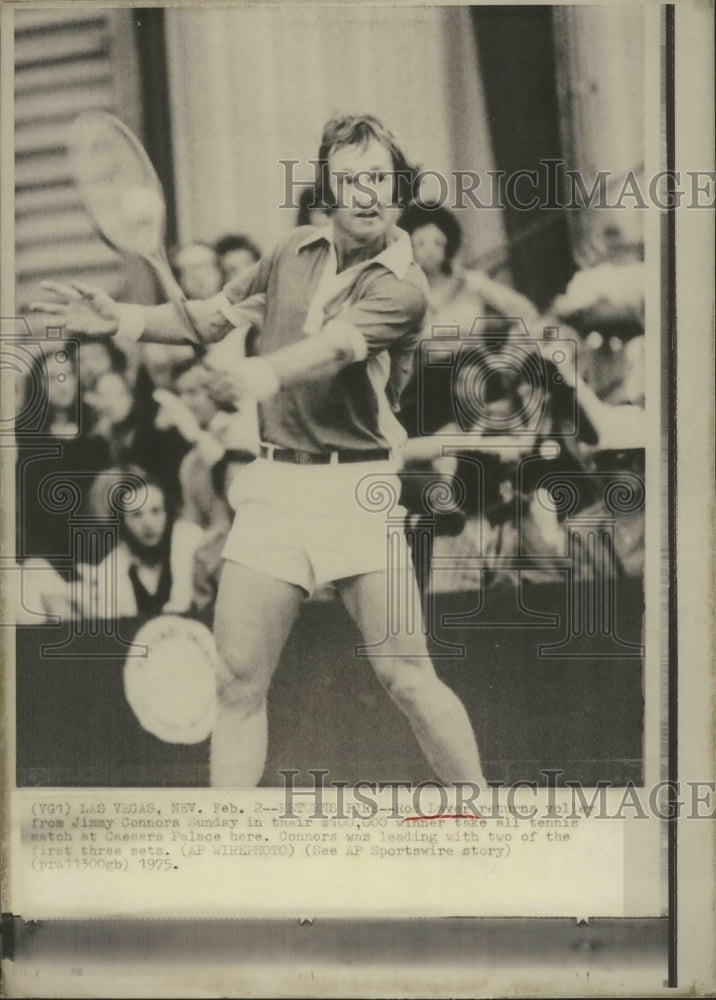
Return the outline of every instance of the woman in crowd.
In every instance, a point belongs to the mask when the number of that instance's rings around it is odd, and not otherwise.
[[[34,360],[24,384],[24,394],[16,420],[17,454],[16,479],[16,548],[17,572],[16,622],[36,625],[53,617],[73,615],[72,588],[76,576],[78,517],[87,511],[92,479],[103,466],[104,450],[96,444],[89,431],[93,418],[82,397],[78,369],[76,343],[59,341],[47,344]]]
[[[510,328],[521,319],[529,326],[539,313],[525,296],[492,279],[484,272],[464,269],[456,263],[462,240],[462,231],[456,216],[445,208],[428,209],[413,203],[400,217],[399,226],[410,234],[415,259],[425,274],[429,287],[428,306],[412,379],[402,396],[400,418],[411,439],[404,450],[405,474],[403,478],[402,501],[409,511],[409,524],[415,525],[426,513],[422,491],[440,469],[450,479],[455,473],[455,459],[440,459],[440,449],[434,454],[435,441],[425,449],[424,437],[454,426],[458,431],[457,397],[454,384],[455,364],[432,363],[430,347],[434,335],[440,338],[438,346],[444,358],[451,354],[455,362],[467,351],[477,363],[504,340],[504,336],[485,338],[491,316],[508,317]],[[435,531],[439,534],[458,534],[463,526],[459,515],[449,514],[436,517]],[[473,469],[469,469],[470,486],[462,510],[474,506]]]
[[[44,559],[68,581],[73,575],[73,554],[68,519],[84,510],[92,476],[102,468],[104,453],[89,434],[92,417],[82,397],[78,375],[76,344],[59,340],[54,348],[43,350],[33,362],[25,387],[26,399],[16,421],[17,445],[17,551],[19,560],[35,557]]]
[[[441,346],[449,346],[443,338],[447,336],[456,341],[470,337],[475,345],[485,350],[486,344],[482,338],[488,326],[490,314],[505,317],[514,322],[524,320],[528,328],[538,315],[537,309],[524,295],[494,280],[482,271],[467,270],[457,265],[456,260],[462,241],[462,231],[456,216],[444,208],[429,209],[414,203],[402,215],[398,225],[411,235],[414,256],[427,278],[429,286],[428,308],[423,331],[423,342],[436,332],[441,338]],[[434,432],[454,418],[451,401],[440,388],[441,376],[435,367],[423,364],[426,343],[418,349],[417,364],[421,365],[420,374],[406,390],[402,398],[401,418],[410,436]]]

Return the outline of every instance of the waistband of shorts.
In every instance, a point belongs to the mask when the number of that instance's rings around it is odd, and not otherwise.
[[[295,449],[282,448],[270,443],[261,443],[259,453],[261,457],[269,460],[299,465],[322,465],[385,461],[392,457],[392,451],[388,449],[378,449],[358,450],[348,449],[317,453]]]

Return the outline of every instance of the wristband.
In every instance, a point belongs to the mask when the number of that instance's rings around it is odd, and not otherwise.
[[[144,332],[146,320],[144,306],[133,304],[119,303],[117,306],[119,314],[119,320],[117,329],[114,336],[134,342],[138,341]]]

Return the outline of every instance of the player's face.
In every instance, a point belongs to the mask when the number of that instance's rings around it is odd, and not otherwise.
[[[422,226],[414,231],[411,238],[415,260],[428,276],[438,275],[441,271],[445,260],[447,238],[439,227],[432,224]]]
[[[125,515],[125,525],[127,530],[139,544],[146,548],[152,548],[159,545],[164,535],[167,519],[163,493],[156,486],[148,486],[146,502],[140,509],[128,511]]]
[[[390,151],[373,138],[366,146],[346,146],[335,151],[328,158],[330,180],[338,205],[331,216],[336,234],[342,236],[355,245],[370,245],[381,238],[393,221],[391,208],[393,201],[393,163]]]

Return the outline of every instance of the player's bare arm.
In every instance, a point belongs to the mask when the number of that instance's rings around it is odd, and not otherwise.
[[[104,290],[78,281],[70,284],[48,281],[42,283],[42,289],[52,295],[52,299],[34,302],[30,307],[32,311],[53,316],[63,325],[68,333],[76,335],[115,335],[145,342],[182,345],[196,343],[197,339],[206,344],[218,342],[234,328],[235,324],[218,308],[216,299],[187,301],[186,308],[195,330],[189,330],[186,323],[171,303],[154,306],[146,306],[117,302]]]

